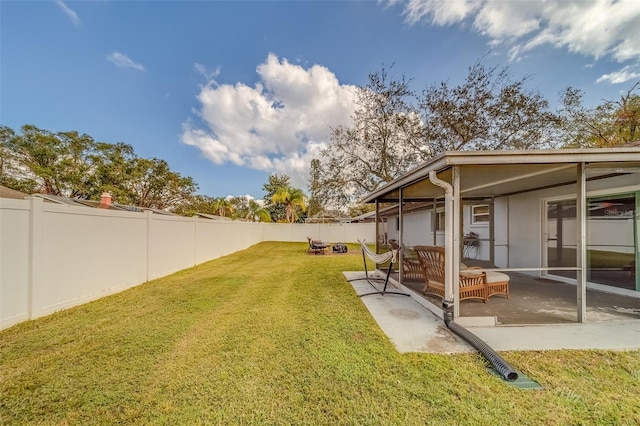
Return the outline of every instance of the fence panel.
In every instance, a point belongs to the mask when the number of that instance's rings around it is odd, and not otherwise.
[[[29,319],[29,261],[30,235],[29,231],[30,221],[30,202],[24,200],[0,199],[0,330],[25,320]]]
[[[196,225],[196,219],[184,217],[157,215],[146,213],[149,222],[149,280],[161,277],[196,265],[196,245],[195,241]]]
[[[40,255],[34,259],[34,273],[32,285],[33,307],[32,316],[37,317],[104,296],[144,282],[147,278],[146,264],[147,254],[147,230],[145,216],[138,213],[122,212],[74,207],[44,203],[42,217],[41,236],[33,235],[35,247]]]
[[[307,242],[307,237],[329,243],[343,242],[344,243],[355,243],[364,239],[368,242],[375,243],[375,225],[372,223],[350,223],[340,224],[336,223],[318,224],[298,224],[264,223],[263,241]]]
[[[236,251],[242,250],[262,241],[277,241],[306,242],[307,236],[329,242],[353,242],[363,238],[373,242],[375,235],[374,224],[277,224],[211,220],[87,208],[46,203],[40,197],[27,200],[1,199],[0,210],[0,329],[90,301]]]

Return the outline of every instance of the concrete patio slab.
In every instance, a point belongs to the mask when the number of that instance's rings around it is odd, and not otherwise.
[[[412,297],[391,294],[381,295],[375,294],[361,297],[361,299],[384,333],[388,336],[399,352],[451,353],[472,352],[473,348],[449,330],[441,319],[421,305]],[[343,272],[358,295],[369,293],[376,290],[366,279],[364,272]],[[384,283],[380,281],[374,281],[375,287],[381,291]],[[387,289],[391,291],[402,291],[390,284]]]
[[[630,319],[619,321],[533,325],[494,326],[483,324],[476,326],[464,324],[469,330],[483,340],[496,351],[525,350],[595,349],[614,350],[640,350],[640,320]],[[463,340],[448,329],[440,317],[424,306],[425,299],[410,289],[391,282],[387,290],[409,293],[410,297],[390,294],[382,295],[369,295],[360,298],[381,328],[400,352],[449,353],[472,352],[473,348]],[[364,272],[345,272],[344,274],[358,295],[375,291],[372,285],[364,279]],[[383,281],[374,281],[374,286],[381,291],[383,285]]]

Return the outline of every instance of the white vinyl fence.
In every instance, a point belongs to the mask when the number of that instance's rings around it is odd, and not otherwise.
[[[249,247],[263,241],[306,242],[307,236],[327,242],[356,242],[360,240],[375,241],[375,224],[272,224],[190,218],[152,214],[74,207],[43,202],[39,197],[26,200],[0,199],[0,329],[90,301]]]

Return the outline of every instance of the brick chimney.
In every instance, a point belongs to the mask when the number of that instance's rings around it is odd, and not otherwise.
[[[107,209],[111,206],[112,202],[112,199],[110,194],[106,192],[101,193],[101,198],[99,208]]]

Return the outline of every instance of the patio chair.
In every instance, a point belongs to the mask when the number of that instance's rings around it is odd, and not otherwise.
[[[325,254],[325,251],[328,246],[323,243],[323,242],[318,240],[314,240],[309,237],[307,237],[309,243],[308,254],[314,253],[315,254]]]
[[[432,294],[444,299],[445,297],[445,251],[444,247],[434,246],[415,246],[414,249],[417,254],[422,266],[425,279],[425,283],[422,290],[423,294]],[[474,299],[478,299],[485,303],[488,299],[487,293],[486,272],[470,269],[460,271],[459,282],[459,300]]]
[[[390,247],[395,250],[401,250],[402,254],[402,265],[403,277],[408,279],[423,280],[424,276],[423,270],[420,262],[417,256],[414,251],[407,248],[403,244],[401,249],[396,239],[390,239],[389,242]]]

